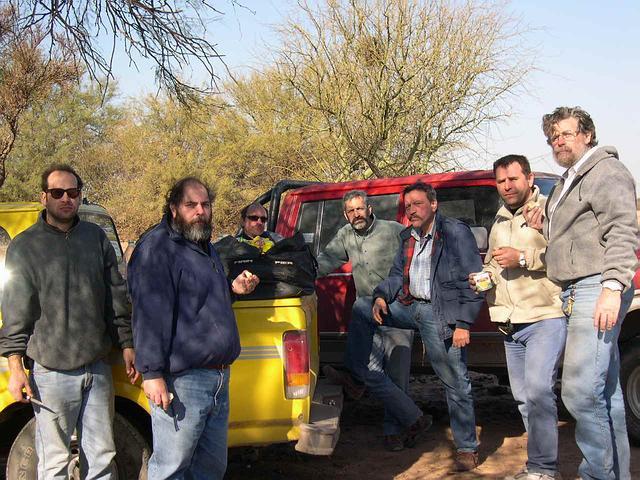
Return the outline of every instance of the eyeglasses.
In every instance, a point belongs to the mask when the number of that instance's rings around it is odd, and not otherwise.
[[[81,189],[77,188],[62,189],[60,188],[52,188],[45,191],[51,194],[52,198],[56,199],[60,199],[64,196],[65,192],[70,199],[74,199],[78,197],[81,193]]]
[[[547,140],[548,144],[551,145],[555,144],[561,137],[565,142],[573,141],[580,132],[581,131],[572,132],[574,131],[565,131],[554,135]]]
[[[267,219],[267,217],[265,216],[251,215],[247,215],[247,217],[250,221],[254,221],[254,222],[259,220],[263,222],[264,223],[266,223]]]

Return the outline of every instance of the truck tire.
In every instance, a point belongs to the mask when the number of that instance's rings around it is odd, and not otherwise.
[[[122,416],[116,412],[114,419],[114,434],[116,446],[116,455],[115,459],[118,480],[147,480],[147,465],[151,450],[143,436]],[[37,478],[37,457],[35,449],[35,418],[31,418],[21,430],[12,444],[7,461],[6,480],[29,480]],[[73,480],[79,480],[78,455],[77,445],[72,445],[73,456],[69,468],[69,478]]]
[[[640,339],[636,338],[632,340],[630,345],[621,352],[621,370],[620,374],[625,403],[628,434],[631,442],[636,445],[640,445]]]

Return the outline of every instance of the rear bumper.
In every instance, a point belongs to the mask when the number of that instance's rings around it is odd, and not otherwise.
[[[299,426],[300,432],[299,440],[294,447],[297,451],[313,455],[331,455],[337,443],[340,434],[339,421],[343,405],[343,395],[341,386],[328,384],[325,379],[320,379],[317,384],[312,402],[309,423],[304,423]]]

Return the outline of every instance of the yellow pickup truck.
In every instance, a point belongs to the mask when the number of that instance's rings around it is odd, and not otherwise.
[[[316,297],[312,296],[271,300],[238,301],[233,305],[240,333],[241,354],[232,367],[230,391],[229,446],[256,446],[296,441],[295,450],[320,455],[331,454],[339,436],[339,417],[342,407],[341,388],[318,380],[319,360],[317,328]],[[151,433],[148,403],[139,384],[132,385],[127,381],[120,353],[113,352],[112,357],[116,413],[114,424],[118,479],[146,478],[146,462],[150,456]],[[11,444],[6,473],[7,480],[36,479],[36,464],[33,411],[29,405],[16,402],[7,390],[9,374],[6,358],[0,358],[0,430],[4,439]],[[4,254],[9,240],[35,222],[42,207],[37,203],[0,203],[0,265],[4,264]],[[81,218],[98,224],[104,229],[121,260],[122,252],[114,223],[106,210],[97,205],[83,204],[79,212]],[[71,446],[75,455],[69,466],[70,478],[80,478],[76,444]],[[11,279],[11,274],[0,268],[0,288]]]

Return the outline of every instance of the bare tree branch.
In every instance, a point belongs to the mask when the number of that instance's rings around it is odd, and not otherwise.
[[[48,56],[40,50],[47,33],[35,26],[25,30],[17,28],[18,22],[18,14],[10,5],[0,9],[0,187],[4,182],[6,175],[6,160],[12,149],[19,131],[21,117],[25,111],[44,100],[54,88],[65,88],[79,79],[81,73],[73,58],[73,54],[69,49],[55,47],[48,50]]]
[[[47,33],[44,39],[53,46],[63,44],[71,46],[92,80],[100,84],[104,93],[113,77],[113,62],[116,49],[119,43],[130,58],[130,64],[137,67],[135,60],[136,55],[149,60],[155,65],[155,78],[159,86],[184,105],[206,93],[219,92],[219,79],[218,70],[227,68],[215,44],[206,38],[208,23],[203,11],[214,16],[214,20],[225,14],[206,0],[93,0],[78,1],[56,0],[8,0],[9,4],[21,14],[18,23],[18,29],[24,32],[36,27]],[[203,86],[193,85],[189,78],[192,62],[199,64],[204,69],[207,79]],[[98,42],[105,37],[112,43],[106,55],[99,49]],[[236,0],[226,0],[233,7],[244,7]]]
[[[311,109],[321,113],[331,134],[345,155],[343,161],[333,163],[332,178],[342,178],[410,174],[447,168],[451,161],[450,152],[467,146],[484,124],[510,115],[510,104],[527,74],[532,70],[531,57],[520,44],[523,30],[495,4],[448,0],[328,0],[317,6],[300,0],[301,19],[291,19],[280,30],[281,45],[275,49],[276,65],[280,80],[291,87]]]

